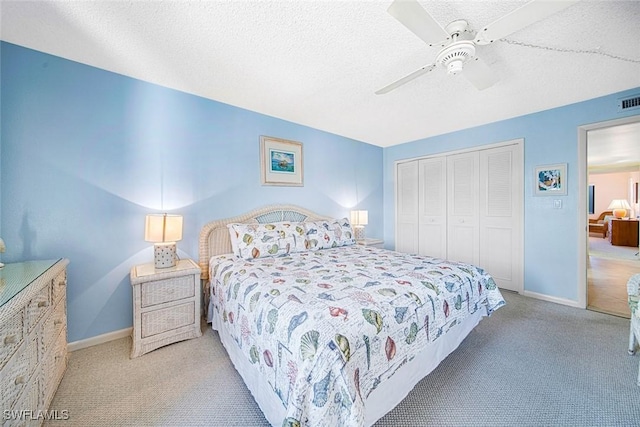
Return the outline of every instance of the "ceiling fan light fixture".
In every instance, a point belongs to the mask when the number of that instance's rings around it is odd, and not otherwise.
[[[456,75],[463,71],[463,63],[465,63],[461,60],[453,60],[448,63],[447,68],[447,73],[450,75]]]
[[[462,71],[464,63],[475,57],[475,45],[470,41],[457,41],[442,49],[438,54],[436,58],[436,64],[446,69],[447,69],[448,74],[453,75],[460,73]]]

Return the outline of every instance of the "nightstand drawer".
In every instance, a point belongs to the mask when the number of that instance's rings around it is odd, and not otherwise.
[[[194,279],[192,274],[191,276],[186,276],[143,283],[141,286],[141,307],[147,307],[171,301],[181,300],[180,299],[193,297],[195,293]]]
[[[195,321],[195,302],[191,301],[186,303],[157,310],[145,312],[141,314],[141,337],[145,338],[185,326],[193,325]]]

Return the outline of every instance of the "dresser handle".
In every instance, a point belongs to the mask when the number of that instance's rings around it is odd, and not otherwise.
[[[62,324],[63,322],[63,320],[59,319],[54,321],[54,325],[57,325],[55,326]]]
[[[13,344],[17,342],[17,338],[16,335],[11,335],[4,338],[4,343],[5,345],[9,344]]]
[[[21,375],[21,376],[16,377],[14,384],[17,385],[23,384],[27,381],[25,381],[25,377]]]
[[[65,280],[58,282],[58,286],[66,286],[67,283],[66,278]]]
[[[40,308],[44,307],[48,307],[49,303],[46,301],[42,301],[38,302],[38,307]]]

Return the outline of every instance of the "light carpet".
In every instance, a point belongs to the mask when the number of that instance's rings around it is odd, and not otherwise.
[[[376,427],[399,426],[640,426],[640,387],[635,385],[640,357],[627,355],[629,321],[618,317],[560,305],[503,292],[508,304],[483,321],[441,365],[418,384],[405,400],[377,423]],[[68,421],[48,421],[44,425],[85,426],[266,426],[267,422],[232,365],[215,332],[207,327],[202,337],[167,346],[135,359],[129,359],[130,338],[121,339],[71,353],[68,370],[51,405],[52,410],[68,410]]]
[[[600,237],[589,236],[589,255],[604,258],[615,259],[636,260],[640,259],[638,255],[639,250],[638,247],[618,246],[613,245],[608,241],[610,240]]]

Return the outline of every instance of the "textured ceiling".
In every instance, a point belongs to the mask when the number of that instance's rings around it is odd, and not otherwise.
[[[587,132],[587,146],[589,173],[607,173],[627,171],[640,171],[640,121],[632,123],[611,127],[593,130]]]
[[[517,44],[501,41],[477,48],[477,52],[501,79],[495,86],[480,92],[461,76],[449,76],[439,68],[385,95],[374,95],[375,90],[433,61],[439,49],[429,47],[386,12],[392,0],[350,1],[18,1],[4,1],[0,4],[2,40],[111,71],[380,146],[388,146],[560,106],[640,86],[640,1],[583,1],[506,37]],[[419,1],[442,26],[456,19],[465,18],[473,28],[480,28],[522,5],[524,1]]]

